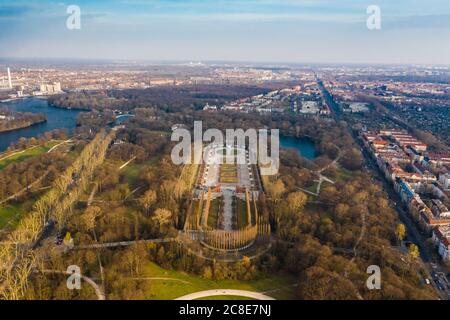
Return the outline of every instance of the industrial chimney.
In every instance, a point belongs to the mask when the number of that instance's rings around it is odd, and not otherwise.
[[[9,84],[9,88],[12,89],[12,83],[10,71],[10,70],[9,66],[7,69],[8,79]]]

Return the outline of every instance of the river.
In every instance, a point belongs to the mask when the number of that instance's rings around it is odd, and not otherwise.
[[[76,126],[76,120],[79,110],[73,110],[51,107],[45,99],[33,98],[23,99],[0,103],[0,107],[5,107],[12,111],[22,112],[43,113],[47,116],[47,121],[44,123],[38,124],[25,128],[7,132],[0,133],[0,152],[6,150],[10,144],[17,141],[22,137],[30,138],[31,137],[37,137],[48,131],[56,129],[67,129],[70,134]]]
[[[295,149],[299,155],[305,158],[310,160],[314,160],[317,156],[317,150],[314,142],[312,139],[305,137],[300,137],[300,138],[288,136],[280,136],[280,145],[282,148]]]

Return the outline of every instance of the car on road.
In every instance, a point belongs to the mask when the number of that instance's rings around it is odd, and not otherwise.
[[[435,277],[434,280],[435,283],[440,290],[445,290],[445,285],[443,281],[437,277]]]
[[[64,238],[64,234],[62,233],[58,233],[55,238],[55,244],[59,246],[60,245],[63,243]]]

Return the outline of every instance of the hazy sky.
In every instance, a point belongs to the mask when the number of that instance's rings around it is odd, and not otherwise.
[[[0,0],[0,57],[30,57],[95,58],[162,60],[191,60],[195,61],[224,60],[284,62],[361,63],[411,63],[450,64],[450,0],[214,0],[118,0],[88,1],[74,0],[70,2],[21,0],[9,1]],[[368,15],[365,11],[369,5],[380,5],[382,16],[382,29],[378,31],[369,31],[366,26]],[[81,30],[68,30],[66,26],[68,5],[78,5],[81,10]]]

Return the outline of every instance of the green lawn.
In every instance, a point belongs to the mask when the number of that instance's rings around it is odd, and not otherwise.
[[[0,160],[0,170],[2,169],[11,163],[14,162],[18,163],[30,158],[44,153],[51,149],[50,148],[59,143],[59,141],[50,141],[45,144],[44,145],[35,147],[18,154],[12,156],[6,159],[2,160]],[[0,158],[2,158],[8,155],[7,153],[3,153],[5,154],[0,154]]]
[[[138,185],[137,181],[139,177],[139,173],[146,167],[150,167],[156,164],[159,159],[159,157],[155,157],[150,160],[143,163],[139,164],[134,163],[134,161],[129,164],[124,168],[121,171],[124,175],[127,182],[131,190],[139,186]],[[124,163],[120,164],[119,163],[119,168],[122,164]]]
[[[172,270],[163,269],[154,263],[150,262],[146,267],[144,277],[152,277],[176,279],[177,280],[140,280],[143,281],[151,281],[146,297],[147,299],[158,300],[171,300],[184,295],[199,291],[215,289],[237,289],[260,292],[270,291],[276,289],[281,289],[276,291],[267,294],[277,299],[294,299],[294,291],[295,287],[291,286],[296,282],[295,278],[287,275],[274,275],[270,278],[261,279],[249,281],[225,280],[221,281],[208,280],[198,276],[190,275],[185,273]],[[239,297],[230,297],[230,299],[246,299]],[[228,297],[212,297],[209,299],[216,299]]]
[[[236,203],[236,209],[237,225],[237,229],[241,229],[245,228],[248,224],[247,210],[247,206],[246,201],[245,201],[241,199],[237,198],[235,199]]]
[[[331,179],[334,180],[336,182],[344,182],[349,180],[352,179],[353,176],[359,173],[359,171],[357,171],[353,172],[343,168],[338,168],[336,173],[336,177]]]
[[[318,182],[314,181],[312,185],[307,187],[305,187],[303,188],[311,192],[315,193],[317,189]]]
[[[32,208],[34,204],[42,195],[45,191],[34,192],[31,196],[28,196],[25,201],[19,202],[11,202],[0,205],[0,230],[6,227],[14,229],[22,218],[27,214],[32,211]]]
[[[128,193],[141,186],[139,183],[139,177],[141,173],[144,169],[155,165],[160,158],[161,157],[157,156],[152,158],[152,159],[142,163],[135,163],[135,160],[129,163],[127,166],[120,170],[118,169],[127,161],[114,160],[110,159],[106,159],[102,165],[110,170],[118,170],[120,174],[124,179],[123,183],[117,184],[113,190],[99,191],[95,194],[94,199],[97,200],[104,200],[108,201],[111,200],[110,196],[112,191],[117,191],[121,187],[128,187],[129,191]],[[90,187],[83,196],[79,199],[86,202],[89,197],[92,189]],[[137,196],[139,194],[134,194]]]
[[[16,225],[25,212],[20,204],[14,204],[10,205],[5,205],[2,207],[0,207],[0,229],[2,229],[8,225],[8,224],[13,227]]]
[[[216,229],[218,226],[219,207],[221,200],[220,198],[216,198],[216,199],[211,200],[207,223],[209,227]]]

